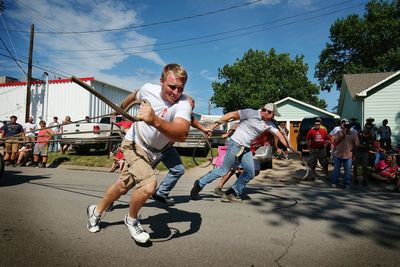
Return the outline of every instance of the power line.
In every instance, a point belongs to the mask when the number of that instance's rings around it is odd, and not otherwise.
[[[226,11],[254,4],[255,3],[263,1],[264,0],[256,0],[254,1],[248,2],[241,4],[228,7],[199,14],[178,18],[151,23],[146,24],[134,25],[118,28],[105,29],[101,29],[86,31],[68,31],[50,32],[42,31],[34,32],[37,34],[83,34],[94,33],[107,32],[120,31],[132,29],[142,28],[146,27],[159,25],[191,19],[201,17]],[[9,30],[15,32],[27,33],[27,31],[21,30]]]
[[[59,25],[50,20],[50,21],[46,19],[39,16],[34,12],[27,6],[19,0],[16,0],[16,2],[22,9],[28,16],[35,18],[40,22],[46,25],[51,29],[56,32],[56,31],[61,29],[63,28]],[[79,36],[77,36],[81,43],[83,43],[89,48],[91,48],[87,50],[90,52],[92,50],[96,50],[97,48],[91,44],[85,39]],[[66,38],[75,42],[77,41],[71,36],[64,36],[64,38]],[[110,56],[104,51],[98,51],[103,54],[104,54],[103,58],[104,57]],[[35,33],[36,35],[36,30]]]
[[[52,73],[58,76],[66,78],[70,78],[72,75],[71,73],[70,76],[66,76],[56,72],[50,70],[40,66],[31,64],[33,65],[32,66],[38,69],[44,70],[45,71],[49,73]],[[0,53],[0,56],[7,57],[5,58],[13,59],[15,61],[16,59],[7,55]],[[28,62],[22,61],[23,60],[18,60],[18,62],[20,62],[26,65],[28,65]],[[58,70],[56,68],[51,67],[47,66],[48,68]],[[70,73],[60,70],[57,71],[59,71],[63,72],[67,74],[69,74]]]
[[[123,53],[107,55],[107,57],[113,57],[129,55],[137,55],[168,50],[179,48],[194,46],[202,44],[214,42],[234,38],[239,37],[256,33],[270,30],[280,28],[285,26],[307,21],[320,17],[327,15],[333,14],[339,12],[363,5],[364,4],[359,4],[350,6],[335,10],[318,15],[300,20],[285,23],[280,25],[264,28],[257,30],[242,33],[224,37],[217,38],[201,42],[165,48],[156,49],[145,51],[133,52],[127,53]],[[77,56],[75,57],[47,57],[47,59],[80,59],[99,58],[106,57],[104,56]],[[252,26],[248,28],[253,28]]]
[[[310,14],[329,9],[333,7],[336,7],[347,4],[355,0],[349,0],[351,1],[346,1],[332,5],[312,10],[294,15],[274,20],[269,21],[262,23],[245,27],[243,27],[227,31],[200,36],[183,39],[179,40],[164,42],[152,45],[141,45],[125,47],[117,48],[110,48],[94,50],[80,49],[35,49],[40,50],[51,52],[49,51],[56,52],[89,52],[112,51],[117,51],[131,49],[151,47],[156,46],[160,46],[191,41],[203,39],[238,32],[246,30],[280,22],[299,17]],[[355,6],[350,6],[350,8]]]
[[[24,74],[26,78],[27,76],[27,75],[23,68],[22,67],[19,63],[19,60],[15,59],[15,58],[11,52],[8,48],[6,44],[4,42],[2,38],[0,36],[0,40],[3,45],[6,49],[8,53],[9,53],[11,57],[18,66],[22,71]]]

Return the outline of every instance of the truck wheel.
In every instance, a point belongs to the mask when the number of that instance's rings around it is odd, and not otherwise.
[[[90,147],[82,146],[76,146],[75,149],[76,153],[80,155],[87,154],[89,153],[90,149]]]

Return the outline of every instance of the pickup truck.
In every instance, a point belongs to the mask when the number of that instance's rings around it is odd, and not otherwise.
[[[201,131],[190,126],[190,130],[187,139],[183,142],[175,142],[173,146],[179,149],[196,149],[197,152],[206,155],[210,149],[203,137],[203,135]]]
[[[61,130],[62,132],[61,137],[59,140],[60,144],[72,144],[75,150],[78,154],[83,154],[88,152],[92,149],[99,150],[105,150],[122,141],[123,135],[118,127],[112,124],[111,123],[111,116],[101,118],[100,122],[86,122],[74,123],[62,126]],[[116,117],[114,122],[120,122],[123,118],[120,116]]]

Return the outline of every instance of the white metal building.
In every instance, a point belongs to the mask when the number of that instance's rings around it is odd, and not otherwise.
[[[46,122],[50,122],[54,116],[58,116],[60,123],[66,116],[70,116],[72,121],[83,120],[85,116],[94,117],[112,113],[112,109],[103,102],[83,88],[73,82],[69,79],[58,79],[60,80],[38,81],[33,83],[31,87],[31,96],[30,113],[34,118],[34,122],[37,123],[41,120],[45,120]],[[16,115],[19,123],[25,123],[26,94],[27,86],[26,82],[0,83],[0,121],[8,120],[11,115]],[[114,103],[118,104],[131,92],[126,90],[97,80],[93,77],[81,78],[81,79]]]

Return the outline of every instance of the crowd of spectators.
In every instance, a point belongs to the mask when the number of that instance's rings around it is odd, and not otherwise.
[[[7,166],[28,166],[45,168],[47,164],[48,152],[56,152],[60,151],[58,142],[59,136],[62,132],[62,127],[60,123],[58,123],[58,118],[54,116],[53,121],[47,126],[45,121],[41,120],[36,124],[33,117],[29,117],[27,121],[23,124],[17,123],[17,117],[12,115],[9,122],[3,122],[3,126],[0,129],[0,152],[4,158],[5,164]],[[70,120],[69,115],[65,118]]]
[[[321,125],[321,118],[316,118],[314,126],[309,131],[307,137],[307,143],[310,153],[310,159],[308,164],[311,169],[309,180],[314,180],[315,167],[318,159],[328,177],[326,148],[330,145],[331,160],[334,167],[331,179],[331,187],[336,188],[339,184],[339,179],[341,167],[344,169],[343,188],[348,189],[351,184],[359,185],[359,170],[361,167],[362,181],[363,186],[367,186],[370,178],[381,180],[394,184],[394,190],[399,191],[400,184],[399,173],[400,146],[392,147],[391,138],[391,129],[388,125],[388,119],[383,119],[381,127],[376,127],[374,118],[367,118],[363,127],[358,123],[356,117],[350,120],[342,119],[339,125],[329,133]],[[351,178],[351,169],[353,175]]]

